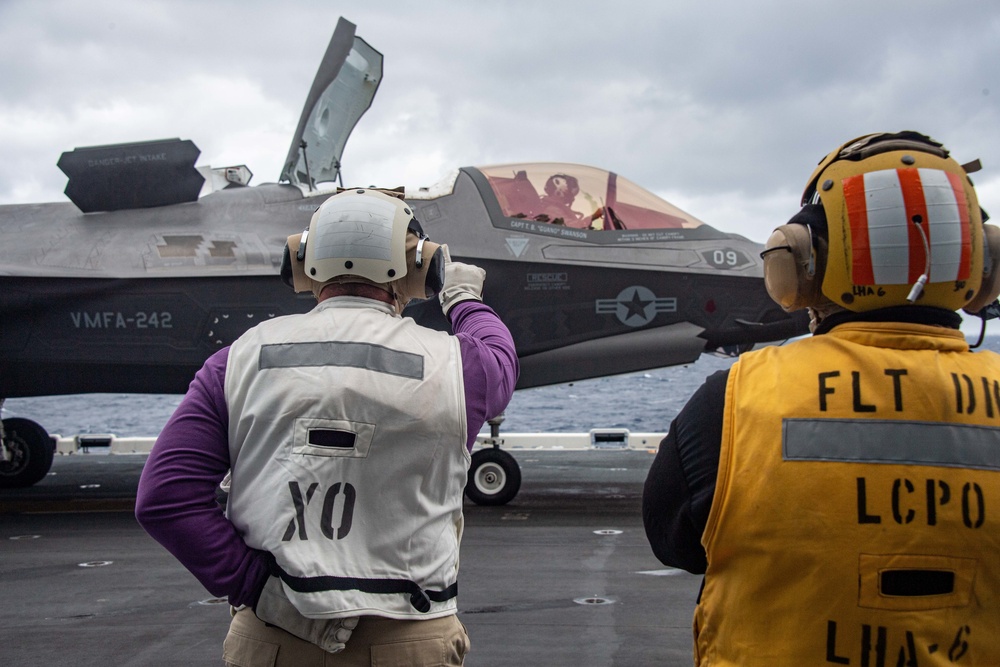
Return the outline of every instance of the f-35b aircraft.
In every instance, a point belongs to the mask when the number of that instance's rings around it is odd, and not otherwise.
[[[179,139],[74,149],[63,154],[57,164],[68,175],[67,203],[0,206],[0,398],[99,392],[182,393],[205,359],[259,321],[311,309],[313,299],[297,296],[277,278],[286,237],[306,228],[313,212],[336,188],[319,189],[340,179],[340,157],[349,134],[370,105],[382,77],[382,55],[354,34],[355,26],[341,18],[311,88],[278,183],[249,186],[250,172],[242,165],[215,170],[193,166],[200,152],[191,141]],[[735,352],[805,333],[805,321],[785,314],[765,293],[758,243],[713,228],[613,172],[581,165],[536,163],[459,168],[433,187],[407,190],[405,195],[430,238],[449,245],[453,257],[485,267],[488,277],[484,297],[511,329],[521,363],[519,389],[692,362],[705,351]],[[43,477],[51,465],[54,445],[42,426],[26,418],[3,419],[0,486],[29,486]],[[512,499],[521,478],[515,460],[497,448],[477,451],[468,490],[476,502],[498,504]],[[414,304],[404,313],[431,327],[448,327],[436,303]]]

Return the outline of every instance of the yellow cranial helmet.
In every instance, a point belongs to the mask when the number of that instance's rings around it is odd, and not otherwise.
[[[816,229],[808,229],[805,242],[791,243],[790,238],[803,235],[790,224],[774,232],[765,251],[765,281],[783,292],[771,295],[789,310],[827,300],[854,312],[911,304],[957,310],[978,310],[997,298],[1000,271],[995,269],[993,259],[1000,261],[1000,229],[984,224],[976,193],[964,167],[954,160],[943,146],[918,132],[872,134],[850,141],[824,157],[812,175],[802,197],[803,211],[825,218],[825,238],[816,240]],[[767,255],[778,249],[789,250],[789,255],[768,260]],[[782,280],[781,264],[798,273]],[[821,267],[822,273],[803,273],[803,267]],[[814,283],[804,290],[801,284],[804,274]],[[768,281],[768,261],[774,265]]]

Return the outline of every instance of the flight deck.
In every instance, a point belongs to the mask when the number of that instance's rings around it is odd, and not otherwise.
[[[645,539],[640,510],[642,488],[654,449],[521,450],[517,455],[523,474],[519,495],[505,506],[482,506],[466,502],[459,608],[473,645],[465,664],[471,667],[535,666],[687,665],[691,663],[691,618],[702,577],[663,567],[653,555]],[[70,664],[80,666],[221,665],[221,647],[229,622],[229,605],[213,597],[136,523],[132,511],[145,454],[104,454],[95,452],[56,456],[50,474],[31,488],[0,490],[0,586],[4,664],[15,666]]]

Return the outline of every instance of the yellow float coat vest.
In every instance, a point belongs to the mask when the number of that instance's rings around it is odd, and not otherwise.
[[[970,352],[961,332],[928,326],[875,323],[844,324],[824,335],[743,355],[729,372],[717,487],[703,539],[709,565],[694,622],[696,663],[702,665],[905,667],[939,665],[1000,665],[1000,354]]]

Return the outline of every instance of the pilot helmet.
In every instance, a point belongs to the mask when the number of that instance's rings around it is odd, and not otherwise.
[[[315,212],[306,231],[289,237],[285,249],[281,271],[282,279],[297,292],[311,291],[318,296],[323,287],[331,283],[373,283],[383,287],[394,295],[400,310],[412,299],[425,299],[438,295],[443,281],[444,260],[441,246],[429,241],[409,206],[398,193],[371,188],[356,188],[341,191],[327,199]]]
[[[821,160],[805,188],[799,213],[772,233],[761,256],[764,260],[765,285],[771,297],[787,311],[818,307],[841,308],[856,312],[913,304],[976,313],[997,299],[1000,289],[1000,228],[984,224],[984,216],[965,166],[960,165],[939,142],[915,132],[869,134],[846,143]]]
[[[576,197],[580,190],[578,179],[571,175],[561,173],[552,175],[548,178],[544,186],[544,190],[547,196],[570,202]]]

